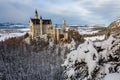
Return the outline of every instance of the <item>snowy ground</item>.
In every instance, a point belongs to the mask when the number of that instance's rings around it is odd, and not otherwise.
[[[100,30],[93,30],[93,27],[79,27],[78,30],[80,34],[91,34],[96,33]]]
[[[120,73],[111,73],[113,74],[109,74],[105,76],[104,80],[120,80]]]
[[[29,31],[29,28],[23,28],[19,29],[0,29],[0,41],[4,41],[4,40],[9,38],[12,37],[17,37],[21,36],[25,34]]]
[[[101,30],[99,29],[94,29],[94,27],[79,27],[78,30],[81,35],[86,34],[92,34],[97,33]],[[103,40],[105,37],[105,35],[102,35],[100,36],[87,37],[83,38],[88,41],[89,40],[93,41],[98,40]]]
[[[88,37],[83,38],[88,41],[89,40],[93,41],[97,40],[101,40],[105,39],[105,35],[100,35],[102,36],[98,36]]]

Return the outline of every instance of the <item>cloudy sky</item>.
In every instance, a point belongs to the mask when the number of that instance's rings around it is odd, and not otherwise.
[[[39,16],[43,16],[43,18],[51,18],[54,24],[60,24],[63,18],[64,19],[66,20],[68,24],[108,24],[116,19],[120,17],[120,0],[0,0],[0,22],[13,22],[28,23],[30,18],[30,17],[34,17],[34,10],[37,9],[39,14]]]

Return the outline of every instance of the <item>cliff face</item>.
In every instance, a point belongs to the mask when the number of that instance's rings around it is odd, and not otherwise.
[[[119,27],[120,27],[120,19],[118,19],[114,21],[108,26],[108,28],[113,29]]]
[[[118,33],[119,33],[120,27],[120,19],[118,19],[114,21],[107,27],[107,33],[113,34]]]

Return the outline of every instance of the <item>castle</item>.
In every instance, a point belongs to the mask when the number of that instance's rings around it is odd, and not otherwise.
[[[62,22],[62,28],[57,28],[57,26],[53,27],[52,22],[52,20],[50,19],[43,19],[42,17],[38,18],[38,13],[36,9],[35,12],[34,18],[31,18],[29,23],[30,29],[30,36],[32,39],[36,37],[42,36],[42,35],[46,34],[53,40],[59,42],[61,40],[68,40],[68,32],[66,30],[66,22],[64,19]]]

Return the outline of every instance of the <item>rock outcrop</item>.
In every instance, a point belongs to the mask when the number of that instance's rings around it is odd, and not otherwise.
[[[111,35],[109,34],[114,34],[119,33],[120,29],[120,19],[118,19],[114,21],[106,28],[106,32],[105,35],[106,33],[106,38],[107,38]]]

